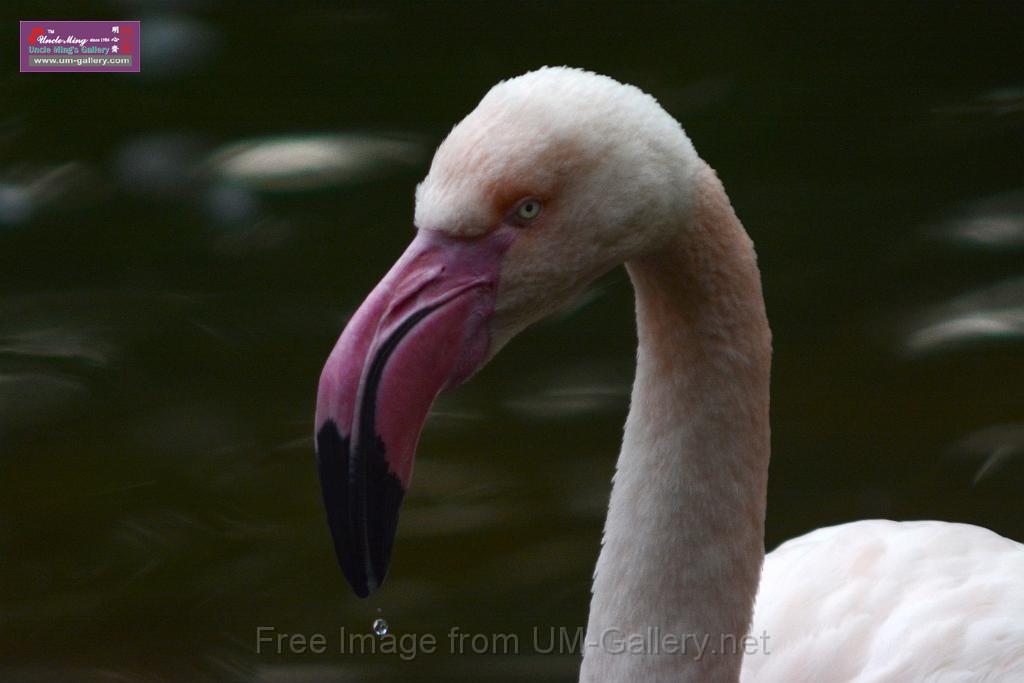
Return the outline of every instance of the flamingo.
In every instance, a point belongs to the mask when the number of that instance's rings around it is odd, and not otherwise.
[[[463,383],[521,330],[571,300],[604,272],[624,263],[635,291],[638,348],[636,373],[593,584],[580,676],[585,683],[633,682],[1024,681],[1024,546],[980,527],[945,522],[868,520],[822,528],[785,543],[765,557],[763,542],[769,453],[769,381],[771,338],[753,246],[713,169],[699,157],[680,124],[643,91],[607,77],[572,68],[544,68],[497,84],[438,147],[427,176],[416,188],[415,239],[348,322],[319,377],[315,439],[323,500],[339,564],[355,593],[363,598],[379,588],[387,571],[401,503],[410,483],[416,443],[432,402],[441,390]]]

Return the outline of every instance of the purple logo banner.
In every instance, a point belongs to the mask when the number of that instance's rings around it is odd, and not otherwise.
[[[141,30],[140,21],[39,21],[20,21],[20,72],[139,72],[141,67],[140,50]]]

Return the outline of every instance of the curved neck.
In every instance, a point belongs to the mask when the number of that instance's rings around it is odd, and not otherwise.
[[[585,682],[670,681],[737,682],[764,554],[763,537],[769,448],[770,337],[754,250],[713,170],[706,166],[698,173],[695,213],[672,246],[626,264],[635,289],[639,349],[635,382],[595,577],[581,678]]]

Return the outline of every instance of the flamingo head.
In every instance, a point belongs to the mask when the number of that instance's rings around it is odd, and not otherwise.
[[[596,278],[618,264],[657,249],[685,226],[692,211],[693,179],[701,163],[681,127],[652,97],[604,76],[569,68],[546,68],[497,84],[439,146],[428,174],[416,190],[416,234],[409,247],[351,318],[322,370],[317,400],[316,443],[323,498],[338,560],[355,593],[363,598],[378,588],[387,571],[400,506],[410,482],[416,445],[430,405],[440,391],[465,381],[519,331],[570,300]]]

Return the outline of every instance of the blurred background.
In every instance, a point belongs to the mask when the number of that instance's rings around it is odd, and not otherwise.
[[[422,2],[415,3],[152,1],[42,3],[7,0],[0,105],[0,679],[7,681],[243,681],[574,680],[579,658],[530,653],[533,627],[582,627],[633,368],[635,342],[629,281],[621,268],[599,282],[574,308],[526,332],[471,383],[437,403],[423,436],[387,585],[368,601],[353,598],[337,567],[320,504],[311,435],[317,373],[348,316],[411,239],[413,191],[439,141],[496,81],[545,64],[580,65],[645,88],[683,123],[703,157],[716,167],[758,249],[775,340],[772,465],[767,546],[816,527],[865,517],[930,518],[977,523],[1024,541],[1024,51],[1024,16],[1018,3],[796,3]],[[142,19],[141,74],[18,74],[14,44],[17,19]],[[365,634],[379,617],[396,633],[437,634],[440,653],[414,659],[336,654],[338,628]],[[469,633],[518,633],[525,655],[449,656],[445,637],[453,625]],[[255,652],[259,625],[290,633],[326,633],[332,650],[323,656]]]

